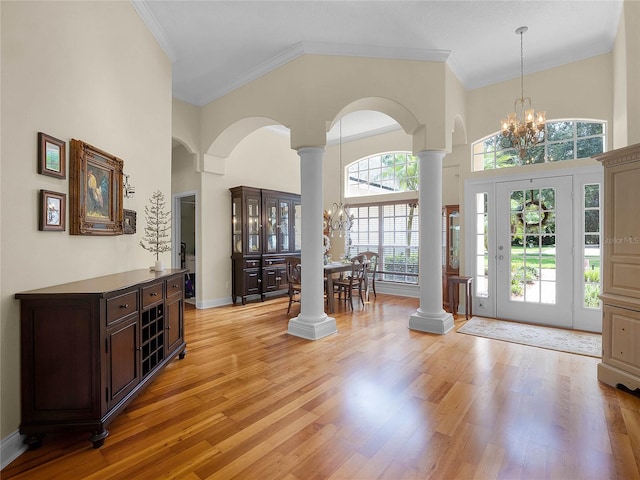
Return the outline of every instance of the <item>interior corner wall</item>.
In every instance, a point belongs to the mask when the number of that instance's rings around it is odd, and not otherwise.
[[[200,146],[200,118],[201,108],[187,103],[174,98],[172,102],[172,136],[186,146],[188,151],[197,155],[201,155]]]
[[[627,59],[625,17],[624,18],[625,7],[621,16],[615,42],[613,54],[613,75],[614,87],[611,93],[613,98],[613,129],[612,148],[619,148],[627,145],[628,133],[627,102],[627,80],[626,69]]]
[[[619,146],[625,146],[640,143],[640,33],[640,2],[635,1],[625,0],[623,9],[624,15],[623,19],[625,31],[626,47],[625,51],[626,55],[625,70],[626,84],[627,134],[627,140],[625,144]]]
[[[171,63],[129,2],[76,1],[72,2],[0,2],[1,20],[1,158],[0,217],[2,222],[0,263],[1,313],[0,437],[4,439],[17,430],[20,422],[20,330],[19,301],[13,298],[16,292],[149,266],[153,263],[153,255],[140,247],[144,207],[154,190],[170,194],[171,170]],[[124,171],[136,189],[135,197],[123,200],[124,208],[138,211],[138,231],[135,235],[101,236],[70,235],[68,214],[65,232],[38,231],[39,189],[45,189],[67,194],[67,213],[71,199],[69,195],[69,168],[65,180],[37,174],[37,132],[44,132],[66,142],[68,157],[71,138],[82,140],[124,160]]]

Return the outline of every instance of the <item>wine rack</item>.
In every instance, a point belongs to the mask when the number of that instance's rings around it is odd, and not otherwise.
[[[153,370],[159,364],[164,360],[164,304],[159,304],[142,312],[142,343],[141,347],[142,351],[142,373],[143,377]]]

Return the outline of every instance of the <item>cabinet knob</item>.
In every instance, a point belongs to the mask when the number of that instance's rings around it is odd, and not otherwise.
[[[129,307],[129,304],[122,304],[121,303],[120,308],[125,309]]]
[[[179,288],[179,284],[174,284],[173,283],[172,288]]]
[[[154,292],[150,293],[150,296],[157,296],[158,294],[157,292]]]

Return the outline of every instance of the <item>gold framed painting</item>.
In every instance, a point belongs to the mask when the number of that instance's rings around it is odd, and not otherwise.
[[[70,168],[70,233],[76,235],[123,235],[123,161],[115,156],[79,140],[71,139]]]

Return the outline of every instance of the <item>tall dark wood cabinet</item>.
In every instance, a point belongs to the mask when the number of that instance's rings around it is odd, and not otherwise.
[[[442,276],[443,306],[446,310],[451,311],[451,305],[449,305],[449,293],[448,280],[450,276],[455,276],[459,275],[459,263],[460,253],[459,249],[460,239],[460,224],[459,205],[444,205],[442,211]]]
[[[92,432],[90,440],[95,448],[100,447],[109,433],[105,428],[175,356],[184,357],[186,346],[184,339],[184,270],[178,269],[157,273],[142,269],[18,293],[14,296],[21,300],[21,433],[27,435],[26,443],[33,449],[40,447],[44,433],[69,430],[86,430]]]
[[[640,222],[637,212],[640,196],[640,143],[598,155],[594,158],[602,163],[604,168],[603,221],[603,251],[601,268],[602,288],[601,298],[603,314],[602,337],[602,360],[598,367],[598,380],[615,387],[622,385],[631,390],[640,391]]]
[[[285,260],[286,256],[299,255],[301,248],[300,223],[301,219],[301,206],[300,195],[291,193],[243,186],[230,188],[232,203],[232,299],[235,304],[239,296],[244,305],[248,297],[258,294],[263,301],[267,294],[284,292],[287,288]]]

